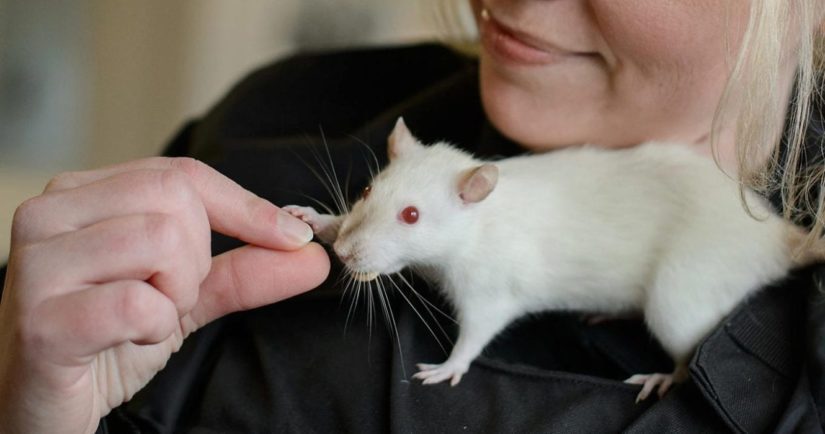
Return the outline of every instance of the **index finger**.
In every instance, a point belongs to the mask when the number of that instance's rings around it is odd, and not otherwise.
[[[183,172],[187,176],[204,206],[211,228],[218,232],[246,242],[264,247],[283,250],[293,250],[305,245],[312,239],[313,231],[307,224],[285,212],[266,200],[245,189],[216,170],[195,159],[186,157],[178,158],[154,157],[119,164],[89,171],[69,172],[56,176],[46,187],[46,192],[58,191],[78,187],[128,171],[144,169],[173,170]]]

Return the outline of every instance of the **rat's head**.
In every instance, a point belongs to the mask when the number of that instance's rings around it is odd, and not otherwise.
[[[333,246],[336,253],[357,279],[370,280],[377,275],[397,272],[409,265],[437,265],[455,253],[456,249],[473,225],[474,211],[493,190],[498,179],[498,169],[492,164],[479,162],[466,153],[443,143],[424,147],[410,132],[400,118],[388,140],[388,152],[390,164],[375,177],[342,223],[337,240]]]

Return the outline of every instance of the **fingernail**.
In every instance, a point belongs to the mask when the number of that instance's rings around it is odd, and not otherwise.
[[[291,240],[301,245],[307,244],[313,237],[313,232],[311,227],[304,222],[285,212],[280,212],[278,223],[278,227],[282,234]]]

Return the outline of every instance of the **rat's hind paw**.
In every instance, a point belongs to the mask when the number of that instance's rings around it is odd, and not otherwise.
[[[625,380],[625,383],[641,385],[643,386],[636,399],[636,404],[648,398],[651,392],[658,387],[657,395],[662,398],[674,383],[674,374],[665,374],[655,373],[653,374],[636,374]]]
[[[421,380],[423,385],[436,384],[448,379],[450,379],[450,385],[454,386],[459,383],[463,375],[468,370],[468,366],[446,362],[442,364],[416,364],[420,371],[412,376],[413,378]]]

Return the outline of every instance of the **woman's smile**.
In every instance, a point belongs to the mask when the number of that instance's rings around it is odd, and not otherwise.
[[[488,52],[499,57],[501,62],[519,65],[547,65],[556,63],[570,57],[592,56],[592,53],[571,51],[559,47],[527,32],[522,31],[503,23],[488,8],[484,7],[480,10],[479,30],[482,42]]]

